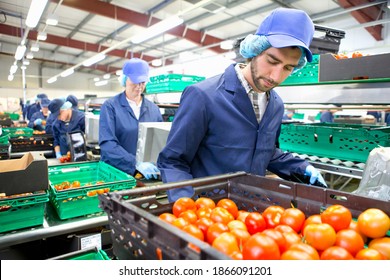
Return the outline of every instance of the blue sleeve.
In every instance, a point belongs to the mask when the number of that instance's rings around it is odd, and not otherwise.
[[[54,147],[59,146],[60,146],[60,132],[57,125],[55,124],[57,123],[53,123],[53,135],[54,141],[53,143]]]
[[[28,127],[30,128],[34,128],[34,122],[37,118],[37,114],[34,113],[31,117],[28,122]]]
[[[110,102],[106,101],[102,106],[100,111],[99,132],[99,144],[101,151],[102,156],[102,160],[111,165],[129,174],[133,175],[135,171],[136,160],[135,155],[128,152],[122,147],[115,133],[115,119],[117,115],[113,106]]]
[[[195,87],[190,86],[185,89],[182,95],[179,108],[175,116],[170,133],[169,134],[166,146],[159,155],[157,163],[161,173],[162,178],[164,182],[172,182],[192,179],[191,169],[190,164],[193,160],[200,144],[206,133],[207,129],[207,114],[206,110],[207,104],[204,94],[200,94],[200,91]]]

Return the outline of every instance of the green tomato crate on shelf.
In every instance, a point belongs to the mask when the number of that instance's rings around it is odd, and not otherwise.
[[[49,195],[48,191],[42,191],[23,196],[12,196],[8,198],[0,199],[0,233],[9,231],[41,225],[43,224],[45,208],[46,204],[49,200]]]
[[[111,260],[110,258],[105,251],[101,249],[97,249],[96,247],[90,247],[92,248],[88,248],[72,252],[52,258],[50,259],[53,260]]]
[[[365,163],[371,150],[380,146],[386,147],[390,146],[390,127],[378,126],[373,125],[355,124],[319,123],[313,124],[295,123],[286,123],[282,125],[279,141],[280,148],[285,151],[331,158],[349,161]]]
[[[1,129],[5,132],[8,133],[10,138],[25,137],[31,137],[33,134],[34,129],[27,127],[9,127]]]
[[[281,85],[294,85],[311,84],[315,84],[319,82],[319,65],[320,55],[316,54],[317,55],[313,55],[313,59],[312,62],[307,62],[307,64],[301,69],[293,73],[289,76],[286,79]]]
[[[0,136],[0,144],[5,144],[5,145],[9,144],[9,133],[4,131],[4,129],[3,127],[3,131],[1,135]]]
[[[146,86],[146,93],[150,94],[151,93],[157,93],[172,92],[183,91],[185,87],[196,83],[201,81],[205,79],[205,77],[189,75],[175,74],[167,74],[165,75],[161,75],[150,77],[150,82]]]
[[[60,219],[66,219],[101,212],[99,205],[98,195],[107,192],[113,192],[121,190],[130,189],[136,186],[136,180],[131,176],[117,169],[112,166],[101,161],[96,162],[88,162],[72,163],[48,167],[49,182],[50,202],[54,207]],[[78,181],[81,187],[58,190],[54,187],[64,182],[73,183],[74,181]]]

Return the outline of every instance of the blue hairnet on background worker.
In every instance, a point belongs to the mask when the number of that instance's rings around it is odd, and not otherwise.
[[[76,96],[72,95],[68,95],[66,99],[66,101],[69,101],[72,105],[72,109],[78,109],[78,98]]]
[[[117,95],[105,101],[101,108],[99,126],[99,143],[101,155],[101,160],[129,174],[135,175],[137,169],[146,179],[157,178],[159,170],[153,163],[147,162],[136,162],[136,153],[138,137],[138,126],[139,122],[162,122],[162,116],[157,105],[145,98],[143,94],[147,83],[149,79],[149,66],[146,61],[136,58],[132,58],[123,65],[123,75],[121,79],[121,83],[125,90]]]
[[[59,98],[58,98],[51,100],[48,106],[50,113],[46,121],[46,126],[45,130],[47,134],[53,134],[53,125],[56,120],[57,120],[58,116],[61,106],[65,103],[65,99]]]
[[[293,71],[301,68],[306,64],[306,60],[312,61],[312,52],[308,49],[314,34],[314,24],[304,11],[294,9],[278,8],[266,17],[254,35],[250,34],[240,43],[240,53],[249,60],[248,64],[234,64],[229,66],[224,73],[187,87],[182,94],[180,105],[172,125],[166,145],[159,155],[158,164],[164,182],[179,181],[232,172],[241,171],[264,176],[267,169],[282,178],[288,180],[294,180],[294,173],[310,177],[310,183],[314,184],[318,181],[326,185],[320,173],[309,163],[277,148],[276,143],[279,137],[284,108],[283,101],[273,89],[285,80]],[[192,197],[194,192],[191,186],[168,191],[168,201],[174,201],[181,197]]]
[[[49,110],[48,108],[50,101],[48,98],[42,98],[40,102],[41,110],[37,112],[36,112],[32,115],[30,121],[29,119],[28,127],[32,128],[35,130],[41,131],[45,131],[45,130],[47,119],[49,115]]]
[[[66,153],[71,150],[67,141],[67,133],[78,131],[85,132],[85,116],[84,112],[72,109],[72,104],[68,101],[65,102],[63,99],[57,98],[52,101],[49,105],[50,110],[53,116],[57,116],[56,120],[52,124],[54,140],[54,149],[56,158],[60,158],[62,156],[68,154]]]

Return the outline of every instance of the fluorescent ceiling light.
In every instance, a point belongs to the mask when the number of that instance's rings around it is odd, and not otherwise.
[[[14,64],[10,67],[10,74],[12,74],[16,73],[16,72],[18,68],[18,66]]]
[[[47,39],[47,33],[45,32],[38,32],[37,39],[37,40],[44,41]]]
[[[58,24],[58,17],[56,15],[52,14],[51,13],[47,19],[46,18],[46,23],[47,25],[51,25],[54,26]]]
[[[88,59],[82,63],[84,65],[82,66],[88,67],[102,60],[106,58],[105,54],[101,53],[98,54]]]
[[[233,60],[237,57],[237,54],[233,51],[229,51],[231,52],[227,52],[224,56],[225,56],[225,58]]]
[[[220,48],[226,50],[234,49],[233,48],[234,41],[232,40],[224,40],[226,41],[222,41],[220,44]]]
[[[66,77],[74,73],[74,69],[72,68],[70,68],[66,70],[59,75],[62,77]]]
[[[162,60],[160,59],[155,59],[151,61],[152,65],[153,66],[158,67],[162,65]]]
[[[93,82],[97,82],[101,80],[100,79],[99,77],[95,77],[93,80],[95,81]]]
[[[26,56],[27,59],[33,59],[34,57],[33,53],[32,52],[28,52]]]
[[[48,0],[32,0],[28,13],[26,20],[26,25],[31,28],[35,28],[37,25],[39,21],[46,6]]]
[[[149,39],[165,32],[183,23],[183,19],[177,16],[174,16],[167,19],[161,21],[151,26],[145,30],[142,34],[136,35],[135,36],[131,38],[131,43],[132,42],[136,44],[140,43]]]
[[[23,60],[23,65],[30,65],[30,61],[28,60]]]
[[[19,45],[16,50],[15,55],[16,56],[14,56],[16,60],[21,60],[23,57],[26,50],[26,46],[24,45]]]
[[[38,52],[39,50],[39,45],[40,44],[36,43],[31,46],[30,51],[34,52]]]
[[[110,79],[111,75],[108,73],[104,75],[103,78],[107,80]]]
[[[24,65],[23,64],[20,68],[23,70],[25,70],[27,67]]]
[[[108,81],[106,80],[101,80],[103,81],[99,81],[95,83],[95,86],[103,86],[108,84]]]
[[[10,74],[9,76],[8,74],[8,81],[12,81],[14,79],[14,75]]]
[[[116,73],[117,76],[121,76],[123,73],[123,71],[121,70],[117,70]]]
[[[47,81],[47,83],[51,84],[52,83],[56,82],[57,81],[57,77],[56,76],[49,78]]]

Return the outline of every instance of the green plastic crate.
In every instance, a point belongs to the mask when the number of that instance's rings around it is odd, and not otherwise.
[[[11,120],[19,120],[20,116],[20,115],[16,113],[7,112],[4,114],[7,114]]]
[[[8,128],[3,128],[3,132],[5,132],[9,134],[10,138],[16,138],[21,136],[24,137],[31,137],[33,134],[33,129],[28,127],[6,127]]]
[[[294,85],[311,84],[315,84],[319,82],[319,63],[320,55],[316,54],[318,55],[313,55],[313,59],[312,62],[306,64],[303,68],[296,72],[290,75],[281,85]]]
[[[5,232],[18,229],[31,227],[41,225],[43,224],[45,208],[46,204],[49,200],[49,196],[48,191],[44,191],[31,195],[12,198],[8,198],[0,199],[0,232]]]
[[[170,92],[183,91],[186,87],[190,85],[201,81],[205,79],[205,77],[189,75],[173,74],[168,74],[166,75],[161,75],[155,76],[150,78],[150,82],[146,86],[146,93],[155,93]]]
[[[3,132],[1,136],[0,137],[0,144],[9,144],[9,133],[5,132],[3,127]]]
[[[383,127],[371,125],[326,123],[312,124],[287,123],[282,125],[281,132],[279,139],[280,148],[285,151],[331,158],[356,162],[361,162],[365,163],[371,150],[380,146],[386,147],[390,146],[390,127]]]
[[[101,161],[97,162],[87,162],[67,164],[48,167],[50,191],[50,200],[56,211],[60,219],[66,219],[95,213],[103,211],[99,207],[98,194],[105,192],[112,192],[121,190],[130,189],[136,186],[136,180],[131,176]],[[66,181],[72,182],[79,181],[81,187],[62,190],[57,190],[55,186]]]

